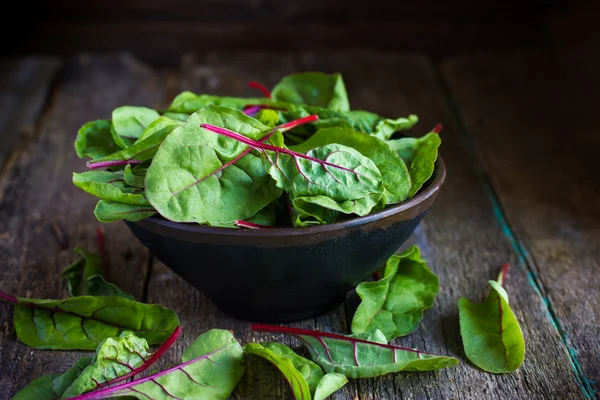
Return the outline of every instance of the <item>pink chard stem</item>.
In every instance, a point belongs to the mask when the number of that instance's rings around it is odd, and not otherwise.
[[[264,229],[273,228],[270,226],[264,225],[245,221],[241,220],[237,220],[233,222],[236,226],[251,229]]]
[[[93,163],[95,162],[89,162],[86,164],[88,168],[92,170],[102,168],[114,166],[124,165],[131,164],[131,165],[136,164],[141,164],[142,162],[143,161],[135,160],[119,160],[117,161],[109,161],[99,162]]]
[[[269,90],[263,85],[255,81],[249,81],[247,85],[251,88],[257,89],[262,92],[264,96],[268,98],[272,98],[272,96]]]
[[[504,285],[506,278],[507,273],[510,265],[508,264],[510,263],[505,263],[503,266],[502,270],[501,270],[498,282],[500,285],[500,286],[504,287]]]
[[[433,128],[432,132],[436,134],[440,134],[439,133],[443,128],[444,127],[440,124],[438,124]]]
[[[2,300],[13,304],[17,304],[19,303],[17,298],[13,296],[7,294],[3,292],[0,292],[0,300]]]

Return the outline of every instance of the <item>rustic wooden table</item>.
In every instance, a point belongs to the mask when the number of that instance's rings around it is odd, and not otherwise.
[[[368,52],[306,53],[216,53],[183,57],[180,69],[155,70],[126,55],[94,56],[83,55],[65,60],[35,57],[1,62],[0,106],[0,248],[0,288],[10,294],[43,298],[65,297],[65,284],[58,275],[74,259],[73,246],[94,247],[96,227],[104,228],[110,261],[109,278],[142,301],[162,304],[178,312],[185,332],[157,369],[173,364],[190,341],[209,328],[230,328],[242,342],[267,339],[267,335],[250,333],[249,322],[237,320],[216,309],[208,299],[147,253],[122,223],[102,225],[92,215],[95,199],[71,185],[71,172],[85,170],[85,162],[77,158],[72,146],[76,131],[85,121],[108,117],[114,107],[124,104],[163,106],[180,90],[233,95],[249,95],[246,82],[252,79],[269,85],[291,71],[316,70],[343,72],[353,106],[391,116],[415,113],[422,119],[415,133],[422,134],[437,123],[444,124],[442,153],[449,173],[436,203],[409,242],[418,244],[440,278],[441,290],[432,309],[426,312],[419,330],[393,343],[460,358],[460,366],[431,373],[399,373],[376,379],[353,381],[332,397],[336,399],[480,398],[531,399],[594,398],[600,390],[600,272],[598,259],[600,240],[600,191],[597,158],[600,141],[594,116],[600,91],[599,80],[591,81],[592,69],[574,71],[559,62],[552,51],[541,49],[456,57],[435,65],[425,57]],[[494,277],[504,261],[513,264],[507,283],[511,303],[524,333],[527,351],[524,365],[515,373],[495,376],[476,369],[465,358],[459,333],[457,303],[460,296],[481,300],[488,291],[487,280]],[[0,305],[0,398],[7,399],[33,378],[62,371],[82,354],[33,350],[16,341],[10,305]],[[278,373],[262,359],[252,358],[234,397],[244,399],[283,399],[290,394]],[[346,333],[357,299],[349,294],[347,302],[325,316],[289,325]],[[276,337],[298,349],[297,341]]]

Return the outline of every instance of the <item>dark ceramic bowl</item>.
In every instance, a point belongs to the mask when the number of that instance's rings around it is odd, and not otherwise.
[[[155,255],[175,272],[210,297],[217,306],[228,314],[247,320],[266,322],[284,322],[312,317],[328,311],[343,301],[347,292],[376,271],[410,236],[434,201],[445,178],[445,165],[439,156],[434,174],[426,186],[410,200],[369,215],[331,224],[301,228],[276,228],[257,230],[220,228],[170,222],[161,218],[150,218],[134,223],[127,222],[134,235]]]

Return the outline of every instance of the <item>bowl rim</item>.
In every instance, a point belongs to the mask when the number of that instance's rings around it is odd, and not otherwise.
[[[164,229],[183,231],[193,234],[193,233],[227,236],[256,237],[293,236],[311,235],[345,229],[370,223],[398,214],[405,214],[408,220],[421,213],[413,213],[413,209],[420,209],[420,205],[436,195],[446,177],[446,168],[442,156],[438,154],[435,164],[433,175],[426,188],[422,190],[415,196],[408,200],[377,212],[334,223],[304,227],[271,227],[263,229],[236,229],[175,222],[159,217],[151,217],[135,222],[135,224],[146,225],[158,225]]]

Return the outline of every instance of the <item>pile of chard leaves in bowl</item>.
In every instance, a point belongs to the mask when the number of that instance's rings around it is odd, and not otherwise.
[[[94,212],[99,221],[106,222],[120,220],[137,221],[158,214],[170,221],[214,226],[256,228],[278,226],[305,226],[330,223],[357,216],[364,216],[413,197],[432,175],[439,145],[439,125],[423,137],[391,139],[393,134],[412,128],[419,119],[414,115],[390,120],[368,111],[351,110],[344,83],[340,75],[309,72],[285,76],[270,92],[259,84],[250,81],[250,86],[260,89],[265,97],[253,98],[225,97],[184,92],[176,96],[166,111],[134,106],[125,106],[114,109],[111,120],[90,121],[79,130],[75,145],[78,156],[91,158],[87,165],[91,171],[73,174],[73,182],[77,187],[100,198]]]

